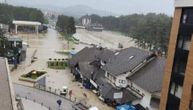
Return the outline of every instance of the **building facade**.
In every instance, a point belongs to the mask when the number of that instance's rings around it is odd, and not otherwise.
[[[0,77],[1,75],[0,80],[0,107],[1,107],[0,109],[7,110],[17,110],[15,98],[15,95],[13,89],[12,81],[10,75],[9,66],[6,58],[4,58],[0,57]]]
[[[193,103],[193,47],[192,43],[193,29],[193,1],[191,0],[176,0],[175,3],[175,10],[174,15],[170,37],[168,52],[164,78],[162,92],[161,97],[160,110],[193,110],[193,106],[192,101]]]

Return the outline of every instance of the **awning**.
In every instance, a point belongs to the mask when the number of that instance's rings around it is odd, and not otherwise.
[[[130,105],[128,105],[124,104],[126,105],[117,106],[116,109],[117,110],[137,110],[134,106]]]

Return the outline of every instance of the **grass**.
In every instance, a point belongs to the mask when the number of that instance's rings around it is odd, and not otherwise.
[[[55,59],[53,60],[55,61],[48,61],[48,68],[55,69],[64,69],[69,66],[68,65],[68,64],[66,60],[61,60],[57,59],[59,60]]]
[[[69,52],[64,52],[66,51],[62,52],[57,52],[58,54],[69,55]]]

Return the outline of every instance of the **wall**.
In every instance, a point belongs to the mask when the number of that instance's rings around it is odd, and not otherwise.
[[[140,100],[133,101],[132,104],[136,105],[134,104],[140,104],[144,107],[148,107],[149,109],[150,110],[158,110],[158,108],[154,108],[150,106],[151,98],[152,94],[146,91],[138,86],[134,84],[132,85],[137,89],[141,91],[139,92],[144,94],[144,97]]]
[[[175,0],[175,7],[186,7],[193,6],[193,1],[191,0]]]
[[[169,87],[171,76],[172,69],[174,60],[174,56],[176,45],[176,44],[178,33],[180,21],[182,10],[181,8],[176,8],[175,11],[174,17],[172,25],[172,27],[170,35],[170,39],[169,44],[168,53],[165,71],[163,79],[162,90],[161,97],[160,110],[166,110],[167,100],[168,95]]]
[[[128,84],[128,82],[125,76],[126,75],[120,75],[116,77],[115,85],[119,87],[121,87],[126,88]]]

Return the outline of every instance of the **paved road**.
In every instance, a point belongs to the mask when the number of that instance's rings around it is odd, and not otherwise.
[[[34,103],[33,101],[23,98],[22,97],[22,101],[24,109],[25,110],[49,110],[49,109],[41,105],[42,104]]]
[[[69,101],[65,99],[61,98],[58,96],[51,94],[47,92],[46,92],[36,89],[25,86],[20,85],[16,84],[14,84],[14,86],[15,94],[20,96],[22,97],[26,97],[26,95],[29,99],[34,100],[34,99],[38,102],[36,103],[40,103],[41,105],[42,101],[44,105],[51,108],[53,110],[58,110],[58,106],[56,102],[58,99],[62,100],[62,103],[61,110],[73,110],[72,107],[72,102]]]

